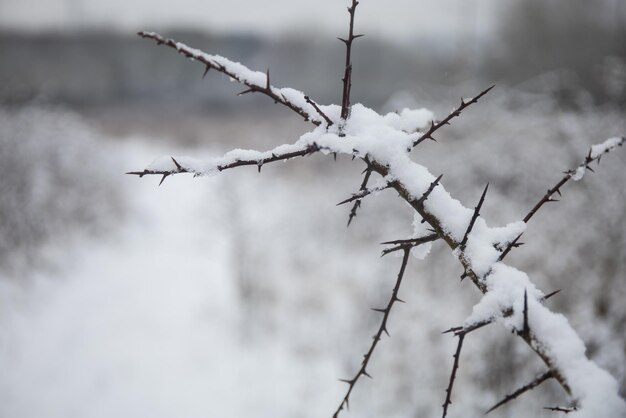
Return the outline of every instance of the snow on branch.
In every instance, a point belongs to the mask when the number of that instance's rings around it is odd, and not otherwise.
[[[210,55],[169,38],[165,38],[154,32],[137,32],[140,37],[154,40],[160,45],[165,45],[177,50],[180,54],[205,65],[204,76],[211,68],[228,76],[233,80],[245,85],[249,88],[239,94],[241,95],[253,92],[259,92],[269,97],[277,103],[284,105],[315,125],[319,125],[324,122],[332,124],[330,120],[319,106],[301,92],[290,88],[277,88],[270,84],[269,70],[265,73],[251,70],[241,64],[218,55]]]

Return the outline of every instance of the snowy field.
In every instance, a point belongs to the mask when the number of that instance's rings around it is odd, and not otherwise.
[[[337,379],[353,375],[380,319],[370,308],[387,302],[400,259],[379,257],[382,241],[408,237],[413,213],[388,191],[366,200],[353,226],[345,228],[349,208],[334,206],[359,187],[360,162],[317,156],[266,166],[259,175],[255,167],[233,170],[210,178],[170,177],[158,188],[158,178],[139,179],[122,173],[142,168],[159,155],[215,156],[237,146],[265,149],[292,141],[306,128],[279,114],[185,116],[177,121],[163,120],[134,125],[120,116],[78,115],[61,108],[31,107],[0,110],[0,216],[0,417],[296,417],[331,416],[346,389]],[[486,182],[492,185],[483,212],[495,227],[521,218],[565,170],[576,166],[592,144],[626,132],[626,122],[618,110],[592,108],[577,114],[562,109],[542,96],[498,91],[437,136],[439,143],[424,143],[415,153],[416,159],[444,177],[447,190],[473,208]],[[626,394],[626,281],[626,154],[619,150],[605,158],[596,173],[565,187],[562,202],[546,208],[530,223],[524,243],[510,258],[510,263],[527,271],[544,292],[562,289],[549,306],[565,314],[587,344],[589,356],[615,376]],[[375,379],[357,384],[348,417],[438,417],[452,362],[455,340],[440,332],[463,322],[480,296],[469,282],[459,283],[460,267],[443,245],[435,244],[427,260],[411,260],[400,297],[408,302],[391,312],[390,339],[384,339],[374,356],[370,372]],[[449,417],[479,416],[505,394],[532,379],[542,368],[529,349],[499,326],[493,326],[467,338]],[[550,381],[492,416],[551,416],[542,407],[567,403],[560,387]],[[437,104],[437,115],[443,115],[457,99]]]

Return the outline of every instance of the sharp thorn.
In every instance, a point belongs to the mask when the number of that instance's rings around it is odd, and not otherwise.
[[[552,292],[546,295],[545,295],[543,299],[546,300],[554,296],[560,292],[561,292],[562,289],[558,289],[558,290]]]

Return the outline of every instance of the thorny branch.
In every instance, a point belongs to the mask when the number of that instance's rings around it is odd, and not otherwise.
[[[384,256],[392,252],[401,250],[410,249],[419,245],[430,242],[435,241],[440,237],[436,234],[432,234],[422,237],[402,240],[388,241],[380,244],[387,245],[394,245],[394,247],[387,248],[383,250],[381,256]]]
[[[527,224],[541,207],[547,203],[560,201],[552,197],[556,194],[561,195],[561,188],[578,173],[582,170],[590,170],[593,174],[594,170],[589,166],[592,162],[597,161],[598,166],[603,155],[611,151],[614,147],[608,148],[598,155],[592,155],[592,150],[590,149],[588,154],[583,162],[581,163],[574,169],[569,170],[564,173],[564,177],[550,189],[546,193],[528,213],[523,220]],[[516,239],[511,242],[502,253],[499,259],[499,261],[503,260],[516,245],[521,237],[521,233]],[[620,142],[615,146],[622,146],[626,141],[626,137],[622,137]]]
[[[405,249],[399,273],[389,301],[385,308],[373,308],[371,309],[382,314],[383,316],[379,327],[373,338],[372,344],[364,357],[360,367],[355,376],[351,379],[343,379],[341,380],[349,385],[346,393],[340,404],[332,417],[337,418],[342,410],[349,407],[349,398],[356,384],[360,377],[365,376],[371,378],[373,377],[367,371],[367,367],[374,351],[383,334],[390,335],[387,328],[387,324],[392,307],[397,302],[404,302],[398,296],[398,294],[407,265],[410,252],[410,249]]]
[[[533,389],[541,384],[545,381],[553,377],[553,374],[551,370],[548,370],[534,379],[534,380],[518,389],[510,394],[506,395],[502,400],[497,403],[484,413],[488,414],[503,405],[515,399],[520,396],[524,393]]]
[[[462,332],[462,333],[457,334],[458,338],[458,342],[456,351],[454,355],[453,354],[454,359],[453,366],[448,386],[446,390],[446,398],[442,406],[443,410],[442,418],[445,418],[447,415],[448,408],[451,403],[451,399],[453,386],[456,378],[456,374],[459,368],[460,356],[462,348],[463,343],[466,333]]]
[[[306,120],[316,125],[320,125],[322,123],[311,116],[307,111],[291,101],[280,93],[280,89],[271,86],[269,82],[269,70],[266,72],[267,76],[265,85],[259,85],[254,83],[249,80],[242,79],[236,72],[230,70],[223,64],[214,60],[212,56],[205,54],[198,50],[189,47],[172,39],[163,37],[155,32],[138,32],[139,37],[155,40],[158,45],[166,45],[176,50],[181,54],[191,59],[199,62],[205,65],[204,77],[211,68],[218,71],[247,86],[248,90],[243,91],[240,95],[255,92],[261,93],[271,98],[276,103],[280,103],[297,113]]]
[[[455,109],[446,117],[442,120],[435,123],[433,120],[429,129],[423,134],[413,142],[413,147],[418,145],[425,140],[429,139],[434,140],[433,134],[442,127],[446,125],[449,125],[451,120],[456,117],[460,116],[461,112],[469,106],[478,102],[478,100],[488,93],[491,90],[496,86],[494,84],[488,88],[484,90],[476,96],[468,100],[461,99],[460,105]]]

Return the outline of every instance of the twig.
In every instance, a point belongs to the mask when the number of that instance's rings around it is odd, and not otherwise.
[[[263,164],[286,160],[296,157],[306,156],[316,152],[320,149],[317,145],[311,145],[300,150],[281,154],[272,154],[271,157],[259,159],[242,159],[229,163],[217,165],[215,168],[220,172],[226,170],[242,166],[258,166],[260,168]],[[142,171],[127,172],[126,174],[139,176],[140,178],[146,175],[162,175],[163,177],[162,182],[167,176],[182,173],[191,173],[197,175],[201,175],[202,173],[191,168],[187,168],[183,166],[173,158],[172,159],[176,167],[174,170],[152,170],[146,169]]]
[[[359,3],[357,0],[352,0],[352,5],[347,9],[350,16],[348,39],[338,38],[341,41],[346,45],[345,64],[344,75],[342,79],[343,87],[341,117],[344,121],[348,118],[350,111],[350,97],[352,82],[352,67],[351,56],[352,42],[356,39],[364,35],[354,35],[354,20],[356,8]]]
[[[361,205],[361,198],[357,198],[355,202],[350,211],[349,217],[347,225],[349,227],[351,223],[356,216],[357,212]],[[359,190],[362,192],[367,190],[368,183],[372,173],[372,171],[368,166],[365,171],[363,180]]]
[[[329,127],[333,125],[333,121],[319,108],[318,104],[311,100],[309,96],[305,96],[304,99],[305,97],[306,102],[310,104],[316,111],[320,116],[322,116],[327,123],[327,127]]]
[[[365,376],[371,378],[373,377],[367,371],[367,367],[371,359],[373,353],[378,343],[381,339],[384,332],[389,337],[387,326],[387,322],[393,305],[397,302],[404,302],[398,296],[399,291],[406,268],[408,262],[410,250],[405,249],[399,273],[389,301],[385,308],[373,308],[374,311],[382,313],[383,317],[379,327],[373,338],[372,344],[365,355],[360,368],[356,374],[352,379],[340,379],[349,385],[348,389],[343,399],[332,417],[337,418],[344,407],[348,408],[349,402],[349,398],[356,384],[360,377]]]
[[[320,121],[314,118],[304,109],[292,102],[281,94],[279,89],[269,85],[269,71],[268,69],[265,86],[257,84],[251,80],[243,77],[238,73],[229,68],[229,64],[235,64],[224,58],[206,54],[198,50],[169,38],[165,38],[158,34],[153,32],[137,32],[140,37],[154,40],[160,45],[166,45],[176,50],[181,54],[189,58],[202,63],[205,67],[203,78],[210,69],[214,69],[247,86],[249,89],[239,94],[244,94],[252,92],[259,92],[271,98],[274,102],[279,103],[289,108],[300,115],[306,120],[311,122],[316,125],[321,125]]]
[[[510,394],[506,395],[503,399],[486,411],[485,414],[486,415],[503,405],[510,401],[515,399],[524,393],[533,389],[538,386],[545,381],[553,377],[553,374],[551,370],[548,370],[534,379],[534,380],[518,389]]]
[[[436,123],[433,120],[431,123],[431,127],[423,134],[420,137],[413,141],[413,147],[417,146],[422,142],[427,139],[435,140],[432,134],[445,125],[449,124],[452,119],[459,116],[461,112],[471,105],[478,102],[478,100],[488,93],[491,90],[496,86],[494,84],[488,88],[484,90],[476,96],[466,101],[462,99],[460,105],[450,113],[447,117],[440,121]]]
[[[592,150],[590,149],[588,154],[584,160],[574,169],[566,171],[564,177],[550,189],[546,193],[528,213],[523,220],[527,224],[540,208],[547,203],[560,201],[552,197],[556,194],[561,195],[560,189],[580,170],[589,170],[593,172],[590,166],[591,163],[595,161],[600,162],[602,156],[618,146],[622,146],[626,140],[623,136],[620,141],[615,146],[608,148],[598,155],[592,155]],[[520,234],[511,242],[499,257],[499,261],[502,261],[515,246],[520,238],[522,234]]]
[[[439,235],[433,234],[422,237],[402,240],[388,241],[380,244],[387,245],[395,245],[395,246],[383,250],[381,256],[384,256],[392,252],[409,249],[439,239]]]
[[[449,405],[452,403],[451,399],[453,386],[456,378],[456,374],[458,370],[459,366],[460,356],[462,348],[463,343],[466,333],[463,332],[455,335],[459,336],[458,337],[458,342],[456,351],[453,356],[454,360],[452,371],[450,377],[448,386],[446,390],[446,398],[442,406],[443,410],[442,418],[446,418]]]

